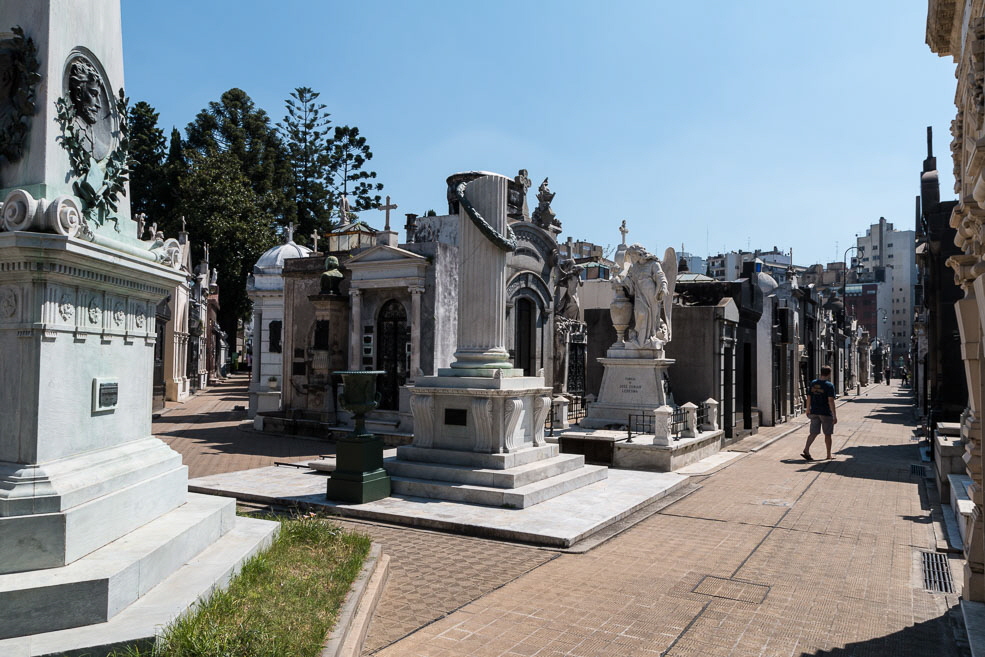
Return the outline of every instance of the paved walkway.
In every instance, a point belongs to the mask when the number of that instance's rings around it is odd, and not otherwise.
[[[410,655],[450,656],[593,655],[807,656],[958,655],[946,613],[958,596],[923,591],[919,551],[934,549],[935,541],[924,484],[909,466],[920,461],[912,433],[909,400],[894,386],[870,386],[866,394],[841,406],[835,438],[835,460],[807,463],[798,456],[807,433],[802,420],[760,430],[755,439],[759,451],[744,454],[710,475],[695,478],[702,488],[582,555],[366,523],[344,522],[373,536],[393,558],[391,578],[372,624],[364,653],[390,657]],[[196,399],[159,420],[172,422],[172,445],[197,464],[196,476],[248,467],[322,451],[321,443],[249,433],[229,414],[236,397],[233,386]],[[194,407],[211,403],[225,421]],[[204,415],[197,421],[181,422],[185,413]],[[824,445],[815,443],[813,453],[820,456]],[[769,438],[793,432],[771,444]]]
[[[279,461],[286,462],[307,460],[334,453],[334,443],[255,432],[245,410],[248,404],[248,376],[240,374],[229,377],[226,382],[210,388],[180,404],[169,403],[167,409],[153,423],[153,432],[182,455],[185,463],[189,468],[189,478],[269,466]]]

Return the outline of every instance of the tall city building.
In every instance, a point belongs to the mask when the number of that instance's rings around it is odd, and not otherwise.
[[[885,310],[885,317],[889,327],[889,337],[891,341],[891,354],[894,366],[898,366],[908,357],[913,326],[915,291],[917,272],[915,249],[916,234],[914,230],[897,230],[882,216],[879,221],[868,228],[865,235],[857,238],[857,245],[861,253],[861,268],[868,273],[883,267],[892,269],[892,292],[889,307],[879,308],[880,313]]]

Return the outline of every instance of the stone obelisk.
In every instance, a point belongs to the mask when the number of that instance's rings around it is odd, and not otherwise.
[[[0,125],[7,146],[0,164],[0,370],[0,595],[6,611],[0,615],[0,654],[32,654],[43,647],[57,654],[102,644],[115,634],[108,622],[94,632],[80,626],[106,622],[237,525],[233,504],[187,493],[187,471],[179,455],[151,433],[151,405],[157,304],[186,279],[177,269],[177,240],[140,241],[117,165],[125,161],[125,106],[116,102],[123,85],[120,6],[116,0],[1,0],[0,11],[0,78],[9,82],[0,95]],[[47,633],[65,628],[78,628],[51,639]],[[118,541],[139,531],[139,540]]]

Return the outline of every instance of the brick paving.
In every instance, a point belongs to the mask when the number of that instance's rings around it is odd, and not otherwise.
[[[377,653],[383,657],[407,656],[634,655],[768,656],[958,655],[946,614],[958,596],[925,592],[919,582],[918,550],[934,550],[935,540],[919,476],[910,474],[910,465],[919,461],[907,399],[894,387],[874,386],[867,395],[842,405],[835,434],[835,460],[807,463],[798,457],[808,430],[804,427],[700,480],[701,489],[585,554],[564,554]],[[787,431],[789,424],[761,430],[756,441]],[[382,613],[373,623],[388,621]]]
[[[307,460],[334,453],[334,443],[255,432],[245,410],[248,404],[248,379],[246,375],[233,375],[225,382],[209,389],[180,404],[169,403],[162,415],[153,421],[153,433],[183,455],[183,460],[189,469],[189,478],[269,466],[278,461],[288,462]],[[244,410],[235,410],[238,405]]]
[[[364,654],[399,656],[643,655],[692,656],[959,656],[946,613],[957,601],[957,595],[925,592],[919,578],[919,550],[934,550],[935,541],[925,487],[909,466],[919,461],[908,400],[895,386],[871,386],[860,399],[849,398],[840,408],[832,461],[804,462],[799,456],[807,430],[802,420],[763,429],[735,449],[757,448],[707,476],[693,478],[702,488],[584,554],[564,553],[418,530],[344,521],[346,525],[370,534],[391,556],[391,576],[371,626]],[[331,444],[254,433],[235,404],[246,405],[245,382],[233,382],[195,398],[156,421],[154,430],[185,456],[194,476],[265,466],[276,460],[300,460],[331,451]],[[769,445],[768,441],[794,428],[793,432]],[[822,454],[823,444],[814,443],[813,454]],[[961,561],[953,560],[957,584]]]

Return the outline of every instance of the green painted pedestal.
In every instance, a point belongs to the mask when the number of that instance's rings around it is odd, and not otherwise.
[[[337,466],[327,483],[327,497],[332,500],[350,503],[365,503],[389,497],[391,490],[389,476],[382,466],[383,439],[370,435],[354,437],[348,440],[340,440],[337,445]]]

